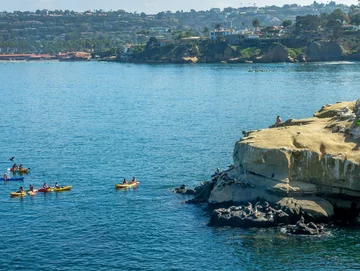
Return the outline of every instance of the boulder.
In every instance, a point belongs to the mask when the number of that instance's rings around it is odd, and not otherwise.
[[[189,189],[186,187],[187,186],[183,184],[183,186],[182,184],[179,188],[175,188],[174,191],[176,193],[184,195],[193,195],[195,194],[195,190],[193,189]]]
[[[297,57],[297,61],[300,62],[307,62],[306,57],[306,55],[304,54],[299,54]]]
[[[339,61],[344,59],[343,54],[344,54],[344,50],[340,44],[336,42],[313,42],[309,45],[307,53],[307,60],[308,62],[329,61]]]
[[[208,201],[209,197],[214,185],[214,182],[212,181],[206,181],[202,183],[201,184],[201,185],[195,188],[194,198],[185,202],[190,203],[195,203],[195,204],[199,203],[203,203]]]
[[[268,63],[287,62],[294,62],[294,60],[290,58],[289,53],[286,48],[282,45],[278,44],[276,44],[272,46],[271,45],[270,49],[261,56],[254,58],[254,62],[264,63]]]
[[[320,234],[323,230],[323,226],[321,225],[316,225],[315,223],[311,222],[306,224],[305,221],[304,217],[301,216],[299,220],[295,225],[291,225],[287,226],[287,232],[292,233],[290,234],[305,235],[316,235]]]
[[[350,61],[360,61],[360,51],[359,51],[352,53],[348,54],[345,58],[345,60]]]
[[[328,201],[319,197],[313,196],[314,197],[292,198],[284,198],[276,203],[281,207],[281,209],[291,217],[291,221],[297,221],[303,215],[307,220],[315,222],[327,222],[333,217],[334,213],[334,208],[332,204]]]

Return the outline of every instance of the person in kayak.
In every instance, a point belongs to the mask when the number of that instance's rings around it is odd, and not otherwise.
[[[8,176],[5,172],[3,177],[4,179],[4,181],[7,181],[9,177]]]
[[[59,184],[58,183],[57,181],[55,184],[55,188],[60,188]]]
[[[51,188],[46,184],[46,183],[45,181],[43,187],[45,189]]]
[[[11,171],[15,171],[18,170],[18,167],[16,163],[14,164],[13,165],[11,169]]]
[[[131,183],[133,183],[137,182],[136,178],[134,176],[131,181]]]
[[[125,177],[123,183],[123,184],[127,184],[127,181]]]
[[[17,193],[21,193],[25,191],[24,190],[22,186],[21,185],[18,192],[17,190]]]
[[[18,169],[21,170],[23,170],[23,168],[22,164],[20,164]]]

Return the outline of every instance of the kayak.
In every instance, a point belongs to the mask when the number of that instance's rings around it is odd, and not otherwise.
[[[119,184],[115,184],[116,189],[117,188],[121,188],[125,189],[130,188],[135,188],[141,183],[139,182],[135,182],[133,183]]]
[[[14,173],[27,173],[31,170],[28,168],[18,169],[14,170],[9,168],[8,171],[10,171]]]
[[[10,177],[5,181],[23,181],[24,179],[24,177]],[[6,180],[4,178],[0,178],[0,182],[1,180],[4,181]]]
[[[56,192],[68,191],[72,189],[72,186],[63,186],[65,187],[61,187],[57,188],[55,187],[54,186],[53,191]]]
[[[28,194],[24,191],[22,192],[10,192],[10,197],[23,197],[27,195]]]
[[[44,193],[53,191],[52,190],[52,188],[50,187],[48,188],[42,188],[38,189],[38,192],[43,192]]]
[[[27,193],[31,196],[33,196],[37,194],[38,190],[34,189],[33,191],[27,191]]]

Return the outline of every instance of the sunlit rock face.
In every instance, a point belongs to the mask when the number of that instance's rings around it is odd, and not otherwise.
[[[245,137],[236,143],[233,156],[235,169],[240,177],[250,173],[263,178],[265,182],[269,182],[269,189],[273,192],[302,193],[315,192],[329,194],[340,194],[352,196],[360,196],[360,165],[359,134],[360,126],[356,124],[359,120],[358,114],[360,102],[345,102],[325,106],[314,114],[312,118],[301,120],[290,120],[281,124],[272,126],[268,129],[251,132]],[[316,186],[310,186],[304,184],[311,184]]]
[[[360,107],[360,99],[356,102],[343,102],[332,105],[325,105],[310,118],[297,120],[291,119],[277,125],[272,125],[267,129],[245,132],[243,138],[236,142],[233,155],[234,164],[232,168],[213,178],[214,185],[209,197],[208,202],[215,205],[223,203],[245,203],[249,201],[265,200],[293,210],[307,210],[307,214],[316,218],[328,218],[334,214],[333,205],[349,208],[358,200],[360,208],[360,125],[359,121]]]

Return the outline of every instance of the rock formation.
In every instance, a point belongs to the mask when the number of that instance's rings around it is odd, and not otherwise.
[[[311,222],[306,224],[305,221],[304,217],[301,216],[301,217],[298,222],[294,225],[290,225],[286,227],[286,231],[289,233],[293,234],[310,235],[317,235],[323,232],[323,225],[316,225],[315,223]]]
[[[269,63],[288,62],[295,62],[294,60],[290,58],[289,53],[285,47],[279,44],[275,44],[266,52],[262,55],[255,58],[254,57],[254,62],[265,63]]]
[[[228,170],[214,174],[211,181],[206,182],[196,189],[193,202],[208,202],[213,208],[235,206],[230,209],[218,209],[213,212],[210,225],[230,225],[247,226],[256,224],[269,226],[276,223],[275,214],[269,221],[260,211],[256,217],[249,217],[240,205],[249,202],[267,201],[273,206],[287,214],[289,223],[294,224],[302,217],[310,222],[326,222],[333,218],[335,210],[360,208],[360,99],[355,102],[343,102],[324,106],[314,114],[312,118],[296,120],[291,119],[279,124],[271,126],[267,129],[245,132],[243,138],[236,142],[233,155],[234,164]]]
[[[288,224],[290,221],[288,214],[281,210],[275,210],[274,208],[270,207],[269,203],[265,202],[262,205],[259,201],[254,205],[254,208],[250,202],[245,206],[233,206],[229,208],[221,208],[213,210],[209,224],[212,226],[230,226],[247,228],[250,227],[268,227],[275,226],[281,224]]]
[[[183,186],[182,184],[179,188],[175,188],[174,191],[174,193],[176,193],[184,195],[193,195],[195,194],[195,190],[194,189],[190,189],[186,187],[187,186],[183,184]]]
[[[340,44],[336,42],[313,42],[309,45],[307,55],[307,61],[315,62],[316,61],[338,61],[343,60],[344,50]]]

